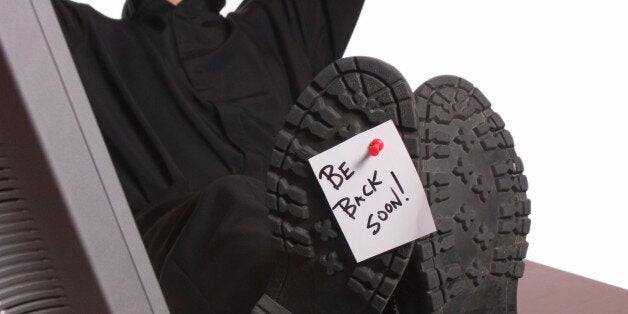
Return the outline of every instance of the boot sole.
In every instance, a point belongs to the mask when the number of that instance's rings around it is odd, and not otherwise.
[[[400,279],[409,261],[413,246],[409,244],[387,252],[357,264],[342,233],[308,164],[308,159],[359,133],[389,120],[395,123],[416,165],[419,160],[418,150],[419,146],[418,119],[412,92],[402,75],[393,67],[379,60],[365,57],[340,59],[323,70],[299,97],[287,115],[285,127],[278,134],[276,144],[272,153],[267,185],[267,205],[270,210],[269,218],[277,248],[283,252],[269,285],[267,296],[279,306],[267,305],[263,311],[273,312],[268,307],[274,307],[279,312],[287,310],[297,313],[378,313],[384,310]]]
[[[521,160],[516,154],[512,137],[505,128],[502,118],[492,111],[490,103],[482,93],[466,80],[452,76],[440,76],[427,81],[414,92],[420,117],[421,143],[419,173],[427,195],[438,231],[430,236],[416,241],[411,263],[398,289],[397,299],[402,313],[511,313],[516,312],[517,279],[523,277],[524,261],[528,246],[525,237],[530,228],[530,202],[526,196],[528,185]]]

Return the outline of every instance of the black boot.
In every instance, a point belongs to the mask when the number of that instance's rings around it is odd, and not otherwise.
[[[296,313],[357,313],[380,312],[384,310],[408,263],[413,245],[406,245],[359,263],[356,262],[308,164],[308,159],[359,133],[388,120],[392,120],[400,132],[413,159],[418,163],[418,117],[412,92],[402,75],[390,65],[372,58],[358,57],[338,60],[324,69],[305,90],[287,116],[285,126],[279,133],[272,156],[267,185],[268,189],[267,199],[276,247],[283,252],[276,267],[267,292],[253,312],[281,313],[286,310]]]
[[[515,153],[513,140],[500,116],[492,111],[490,103],[478,89],[464,79],[450,76],[441,76],[427,81],[416,90],[415,95],[420,117],[421,148],[419,169],[422,182],[426,190],[438,232],[416,242],[411,262],[397,290],[396,301],[401,313],[516,313],[517,280],[523,275],[525,257],[528,245],[524,239],[530,228],[530,201],[525,197],[528,186],[521,159]]]

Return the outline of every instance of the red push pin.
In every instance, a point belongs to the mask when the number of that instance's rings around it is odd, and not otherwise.
[[[373,156],[377,156],[384,147],[384,142],[380,139],[374,139],[370,144],[368,149],[369,155]]]

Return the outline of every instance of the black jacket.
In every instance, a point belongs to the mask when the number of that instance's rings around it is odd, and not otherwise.
[[[230,174],[243,174],[263,180],[275,134],[282,125],[284,115],[302,90],[322,68],[343,54],[360,12],[364,0],[247,0],[234,12],[225,17],[218,13],[225,1],[185,0],[175,7],[164,0],[129,0],[125,6],[123,20],[107,18],[88,6],[63,0],[53,1],[80,75],[130,204],[135,214],[155,204],[201,188],[218,178]]]

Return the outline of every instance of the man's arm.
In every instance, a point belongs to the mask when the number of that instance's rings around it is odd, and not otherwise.
[[[317,73],[326,65],[341,57],[345,50],[358,19],[364,0],[245,0],[235,13],[239,19],[249,26],[249,31],[253,37],[260,37],[275,43],[280,50],[301,48],[313,72]]]
[[[87,35],[87,27],[85,17],[94,14],[93,8],[87,5],[65,0],[51,0],[53,6],[55,10],[58,20],[70,47],[80,41],[84,40]]]

